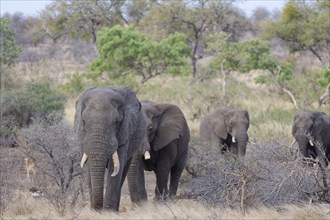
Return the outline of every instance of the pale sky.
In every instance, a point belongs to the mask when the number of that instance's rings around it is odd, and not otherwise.
[[[0,0],[0,13],[1,15],[7,12],[12,14],[16,12],[21,12],[25,15],[29,15],[36,16],[40,10],[44,9],[46,5],[52,2],[51,0]],[[281,10],[284,5],[286,1],[287,0],[239,0],[241,1],[237,1],[236,5],[240,8],[249,16],[251,15],[253,10],[257,7],[265,7],[271,12],[275,9]]]

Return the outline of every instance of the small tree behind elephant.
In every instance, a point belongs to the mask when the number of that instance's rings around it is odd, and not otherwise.
[[[145,187],[144,174],[144,170],[153,171],[156,176],[156,190],[155,188],[156,199],[166,199],[169,195],[170,199],[176,195],[180,178],[186,164],[188,149],[188,145],[190,138],[190,132],[184,115],[177,105],[170,104],[149,102],[150,101],[146,101],[142,103],[142,108],[147,118],[147,141],[144,145],[143,150],[135,154],[128,174],[128,180],[130,195],[133,202],[139,202],[147,200],[147,195]],[[143,152],[148,149],[150,149],[150,156],[144,157]],[[168,181],[170,177],[169,188],[168,187]]]
[[[74,125],[82,152],[81,167],[85,167],[90,193],[91,208],[98,210],[103,208],[118,211],[120,202],[121,192],[122,185],[127,174],[133,154],[137,151],[142,144],[142,141],[146,131],[146,120],[145,116],[141,110],[141,104],[132,90],[127,87],[109,87],[94,87],[86,89],[80,96],[76,104],[76,109]],[[107,171],[106,189],[104,194],[104,178]]]
[[[304,157],[304,161],[307,158],[319,159],[322,166],[323,167],[327,166],[328,162],[330,159],[330,117],[323,112],[313,111],[300,111],[295,114],[294,119],[292,130],[292,134],[296,140],[298,144],[300,153]]]
[[[216,144],[220,147],[222,152],[229,150],[232,153],[241,157],[245,156],[248,139],[247,131],[249,127],[249,113],[245,110],[231,108],[225,107],[221,107],[223,108],[218,108],[211,112],[206,115],[202,120],[200,124],[200,135],[203,140]]]

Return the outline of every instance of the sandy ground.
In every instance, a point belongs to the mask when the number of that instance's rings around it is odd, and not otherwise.
[[[146,171],[145,172],[145,176],[146,188],[149,202],[150,201],[152,201],[154,197],[154,192],[156,184],[156,180],[154,172]],[[130,199],[127,181],[127,177],[122,188],[121,199],[121,203],[120,207],[121,211],[124,211],[132,208],[132,203]]]

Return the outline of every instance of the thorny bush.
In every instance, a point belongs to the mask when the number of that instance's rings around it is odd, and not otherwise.
[[[302,163],[302,159],[300,155],[297,151],[297,146],[291,147],[274,141],[270,141],[264,144],[248,145],[247,153],[244,159],[236,159],[228,153],[222,155],[219,146],[209,145],[198,140],[192,140],[187,165],[187,171],[192,174],[192,177],[185,180],[182,185],[184,196],[198,199],[213,205],[222,207],[239,208],[243,211],[248,207],[257,207],[261,205],[276,205],[297,203],[304,202],[330,202],[329,183],[330,183],[329,174],[322,171],[319,166],[308,166]]]
[[[79,165],[80,159],[80,150],[75,140],[73,130],[66,122],[60,121],[56,123],[40,120],[39,122],[34,124],[28,128],[22,129],[19,135],[19,141],[25,155],[33,159],[36,163],[37,169],[36,176],[33,177],[34,185],[51,203],[60,214],[64,214],[65,210],[70,206],[72,208],[76,205],[79,197],[83,192],[82,170]]]

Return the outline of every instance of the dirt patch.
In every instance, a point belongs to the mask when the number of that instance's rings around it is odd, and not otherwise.
[[[148,200],[151,201],[153,200],[155,194],[156,178],[154,173],[152,172],[147,172],[146,170],[145,175],[145,179],[146,189],[148,197]],[[121,211],[124,211],[129,210],[133,207],[130,198],[128,186],[127,181],[127,177],[123,185],[121,195],[121,203],[120,208],[121,206]]]

